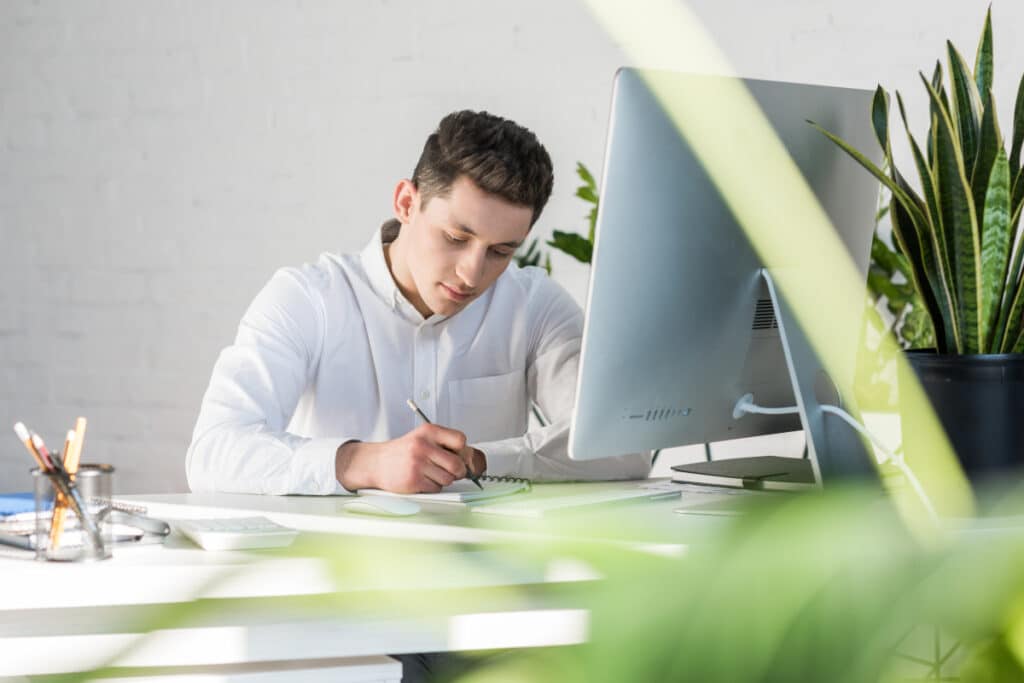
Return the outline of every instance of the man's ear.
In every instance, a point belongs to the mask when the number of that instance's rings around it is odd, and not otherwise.
[[[417,207],[419,202],[418,191],[410,179],[402,179],[396,186],[393,199],[393,209],[395,217],[398,221],[404,225],[410,223],[412,214]]]

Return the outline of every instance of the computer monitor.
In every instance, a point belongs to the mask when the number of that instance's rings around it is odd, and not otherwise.
[[[615,78],[575,406],[570,433],[570,458],[585,460],[645,450],[719,441],[805,429],[815,477],[874,474],[874,468],[861,439],[837,419],[824,419],[816,404],[842,400],[826,394],[835,386],[791,315],[773,305],[762,261],[692,147],[676,127],[670,104],[654,96],[643,71],[621,68]],[[870,122],[872,92],[854,89],[742,79],[827,214],[862,280],[866,278],[879,186],[867,173],[807,122],[811,119],[863,150],[876,146]],[[749,392],[761,406],[801,406],[801,416],[734,415],[734,407]],[[683,97],[698,79],[725,79],[729,77],[657,72],[660,87],[678,88]],[[855,354],[860,330],[852,328],[841,336],[849,343],[844,353]],[[789,359],[783,349],[777,312],[784,317]],[[721,125],[743,127],[745,122],[723,115]],[[804,389],[796,397],[793,382]]]

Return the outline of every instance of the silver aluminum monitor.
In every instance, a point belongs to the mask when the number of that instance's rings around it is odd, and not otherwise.
[[[585,460],[644,450],[734,439],[802,429],[797,415],[732,417],[739,397],[752,392],[760,406],[793,406],[795,399],[771,299],[761,274],[763,265],[705,170],[635,69],[621,69],[615,79],[578,382],[569,446],[572,459]],[[876,145],[870,125],[871,91],[745,79],[745,83],[829,216],[861,275],[866,277],[879,184],[806,121],[814,120],[862,150]],[[870,468],[866,454],[833,469]],[[802,363],[810,348],[803,338],[792,339]],[[727,78],[678,74],[678,87],[685,88],[692,78]],[[794,323],[785,325],[788,337],[801,337]],[[814,368],[800,380],[806,386],[814,384]],[[857,339],[854,331],[849,352],[855,353]]]

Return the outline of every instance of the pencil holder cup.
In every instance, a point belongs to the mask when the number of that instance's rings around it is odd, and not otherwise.
[[[58,561],[93,561],[111,558],[112,525],[105,523],[111,511],[114,467],[107,464],[82,464],[75,475],[62,477],[60,474],[33,469],[35,513],[35,530],[33,541],[37,560]]]

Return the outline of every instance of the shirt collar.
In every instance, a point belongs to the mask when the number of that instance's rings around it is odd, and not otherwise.
[[[400,225],[394,219],[386,222],[374,233],[369,242],[360,254],[360,259],[370,284],[377,295],[395,312],[411,323],[417,325],[425,324],[432,325],[445,321],[447,317],[436,314],[424,318],[406,298],[399,289],[388,267],[384,252],[384,244],[392,242],[397,236]]]

